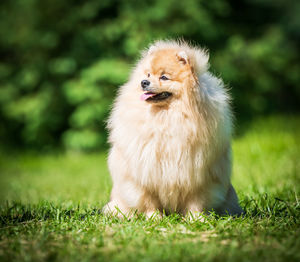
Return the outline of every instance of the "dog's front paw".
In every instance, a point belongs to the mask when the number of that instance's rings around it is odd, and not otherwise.
[[[103,214],[110,216],[114,216],[123,219],[129,219],[133,216],[134,212],[133,212],[129,209],[126,208],[120,204],[115,201],[111,201],[105,205],[102,210]]]

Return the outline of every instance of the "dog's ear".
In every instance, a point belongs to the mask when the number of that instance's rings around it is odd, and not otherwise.
[[[176,55],[178,59],[181,63],[185,65],[186,64],[189,62],[188,59],[188,57],[185,51],[179,51]]]

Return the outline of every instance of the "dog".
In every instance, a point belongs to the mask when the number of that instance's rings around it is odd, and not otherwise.
[[[128,82],[120,88],[108,120],[109,142],[111,146],[108,159],[108,164],[113,183],[110,202],[103,207],[104,214],[123,215],[128,216],[134,212],[143,213],[148,217],[158,214],[178,213],[185,216],[190,214],[194,215],[213,210],[218,214],[240,215],[243,211],[239,205],[237,195],[230,181],[232,162],[231,158],[232,114],[229,95],[222,81],[208,71],[208,52],[183,41],[157,41],[141,54],[141,58],[134,69]]]

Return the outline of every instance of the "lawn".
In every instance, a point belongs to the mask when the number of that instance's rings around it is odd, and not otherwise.
[[[0,261],[223,261],[300,261],[300,123],[300,116],[278,116],[259,119],[243,125],[241,130],[235,138],[233,145],[234,159],[233,182],[239,196],[241,204],[245,211],[245,216],[237,218],[228,216],[218,217],[213,214],[206,216],[204,221],[187,220],[175,214],[161,219],[147,220],[142,216],[137,216],[129,221],[101,215],[101,208],[109,198],[111,183],[106,164],[106,153],[81,154],[71,153],[60,154],[16,153],[0,153]]]

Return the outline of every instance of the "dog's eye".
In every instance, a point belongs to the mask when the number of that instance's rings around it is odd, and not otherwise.
[[[163,75],[159,78],[162,80],[169,80],[169,78],[164,75]]]
[[[148,72],[147,77],[150,77],[150,73],[149,74]]]

